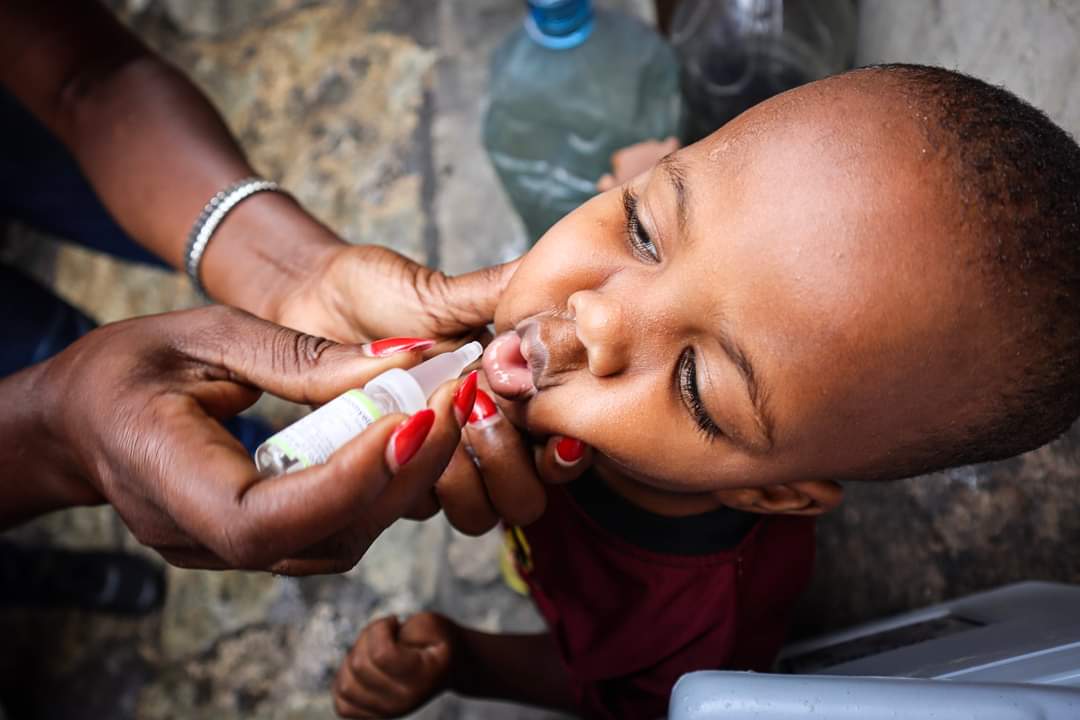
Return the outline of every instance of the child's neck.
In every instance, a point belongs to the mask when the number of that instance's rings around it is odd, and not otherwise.
[[[670,517],[680,517],[700,514],[714,510],[723,505],[712,493],[683,493],[662,489],[632,476],[620,467],[600,456],[597,460],[594,469],[596,476],[614,492],[626,500],[654,514]]]

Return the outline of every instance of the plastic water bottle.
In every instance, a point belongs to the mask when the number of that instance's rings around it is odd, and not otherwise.
[[[539,238],[551,225],[594,195],[596,181],[609,170],[612,152],[642,140],[661,139],[678,134],[680,109],[678,64],[673,50],[656,31],[634,17],[593,9],[590,0],[527,0],[528,13],[522,27],[512,33],[494,53],[491,68],[490,101],[483,127],[483,141],[501,182],[533,242]]]
[[[385,414],[398,413],[412,414],[426,407],[429,398],[440,385],[459,376],[466,367],[479,358],[483,350],[480,342],[471,342],[454,351],[440,354],[408,370],[394,368],[375,377],[361,390],[349,390],[266,440],[255,452],[255,463],[260,473],[269,476],[298,471],[313,465],[325,463],[331,455]]]
[[[686,107],[685,142],[693,142],[707,135],[748,108],[771,96],[800,85],[848,69],[853,61],[857,24],[854,3],[850,0],[681,0],[672,22],[671,39],[682,65],[682,84]]]

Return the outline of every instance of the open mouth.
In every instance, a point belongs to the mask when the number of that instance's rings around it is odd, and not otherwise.
[[[536,392],[533,371],[526,356],[522,338],[516,331],[508,331],[496,337],[485,350],[482,362],[482,366],[491,388],[499,395],[508,400],[519,400]]]

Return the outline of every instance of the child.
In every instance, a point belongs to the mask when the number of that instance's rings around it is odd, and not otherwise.
[[[1042,114],[1003,90],[949,71],[917,66],[884,66],[855,71],[791,91],[755,107],[703,141],[666,157],[649,172],[588,202],[551,229],[523,261],[500,302],[495,322],[502,331],[485,354],[485,371],[504,415],[533,434],[578,437],[597,451],[589,477],[550,489],[547,514],[520,532],[518,564],[551,633],[537,636],[490,635],[465,629],[435,614],[376,621],[362,632],[335,684],[338,712],[351,717],[389,717],[408,712],[442,690],[575,710],[589,717],[648,718],[663,716],[672,683],[683,672],[707,668],[767,668],[782,639],[784,620],[810,572],[812,538],[809,518],[839,500],[831,481],[884,480],[1013,455],[1047,442],[1069,427],[1080,408],[1080,148]],[[768,513],[757,522],[729,506]]]

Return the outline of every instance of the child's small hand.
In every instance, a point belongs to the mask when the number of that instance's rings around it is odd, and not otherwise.
[[[455,625],[445,618],[431,613],[421,613],[411,617],[402,624],[393,616],[373,621],[363,629],[338,671],[333,688],[335,710],[343,718],[396,718],[415,710],[447,687],[451,666]]]
[[[677,138],[671,137],[664,140],[646,140],[623,148],[615,152],[611,158],[612,172],[604,175],[597,181],[597,191],[603,192],[624,183],[651,168],[663,157],[679,149],[681,145]]]

